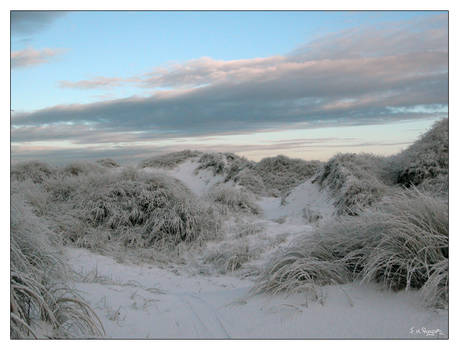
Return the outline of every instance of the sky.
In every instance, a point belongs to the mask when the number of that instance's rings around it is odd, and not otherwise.
[[[387,11],[357,12],[296,11],[150,12],[121,11],[89,12],[12,11],[11,17],[11,156],[13,161],[36,159],[56,163],[85,159],[90,160],[109,157],[122,162],[133,162],[163,153],[187,149],[236,153],[253,160],[281,154],[296,158],[326,160],[338,152],[369,152],[381,155],[392,155],[407,147],[436,121],[448,115],[448,14],[444,12]]]

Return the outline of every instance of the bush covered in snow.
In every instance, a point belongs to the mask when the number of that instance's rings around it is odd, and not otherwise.
[[[312,182],[317,182],[322,188],[326,188],[336,199],[335,204],[338,214],[357,215],[362,209],[370,206],[382,199],[389,189],[388,185],[384,184],[382,177],[382,170],[385,166],[385,159],[369,154],[342,154],[340,153],[331,158],[321,169]]]
[[[428,180],[436,179],[436,182],[431,182],[431,186],[443,188],[448,188],[449,149],[449,120],[446,118],[438,122],[426,133],[412,145],[407,149],[399,154],[395,159],[395,163],[397,165],[397,183],[407,187],[414,185],[417,186]]]
[[[139,166],[141,168],[145,168],[149,167],[156,168],[165,168],[170,169],[174,168],[181,163],[191,158],[201,156],[202,152],[196,151],[186,150],[181,151],[169,153],[149,158],[141,162]]]
[[[14,194],[11,199],[10,264],[10,335],[13,339],[36,338],[50,338],[99,337],[103,335],[103,327],[94,312],[81,300],[75,296],[71,288],[64,283],[66,267],[52,242],[53,234],[28,208],[24,201],[18,194]]]
[[[317,286],[348,282],[353,280],[372,281],[379,282],[395,290],[415,288],[421,290],[428,305],[446,306],[448,302],[448,206],[446,202],[414,190],[409,190],[385,199],[374,207],[364,211],[358,216],[353,217],[345,216],[318,228],[312,236],[307,236],[296,242],[289,248],[271,261],[255,290],[276,293],[282,291],[294,292],[307,290],[317,293]]]

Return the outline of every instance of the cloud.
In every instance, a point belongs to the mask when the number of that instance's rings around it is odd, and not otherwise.
[[[15,113],[12,119],[12,140],[42,140],[66,137],[79,144],[91,144],[116,141],[131,142],[189,136],[244,133],[265,130],[277,130],[286,128],[381,124],[401,120],[428,118],[447,114],[448,94],[448,29],[447,16],[434,16],[377,27],[366,27],[343,31],[316,40],[283,56],[226,61],[206,57],[158,68],[145,74],[129,78],[103,77],[77,82],[61,82],[61,87],[86,89],[117,86],[128,82],[149,89],[167,89],[146,97],[133,97],[103,101],[88,104],[60,105],[26,113]]]
[[[11,52],[11,68],[21,68],[43,64],[48,63],[57,56],[60,55],[66,51],[65,49],[54,49],[46,48],[41,50],[37,50],[32,48],[28,48],[23,50]]]
[[[57,19],[64,16],[67,12],[59,11],[11,11],[11,31],[13,35],[29,35],[46,29]]]
[[[119,86],[123,83],[128,81],[132,81],[132,79],[115,78],[103,77],[98,77],[88,80],[83,80],[74,82],[68,81],[59,81],[59,87],[63,88],[86,89],[91,89],[110,88],[114,87]]]
[[[324,59],[371,57],[394,55],[400,55],[417,52],[448,51],[448,14],[439,14],[437,15],[423,16],[409,20],[388,22],[377,25],[368,25],[364,27],[355,27],[322,37],[305,44],[290,53],[294,57],[311,60]]]

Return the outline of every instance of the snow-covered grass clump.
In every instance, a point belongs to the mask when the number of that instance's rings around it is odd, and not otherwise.
[[[446,306],[448,301],[448,206],[446,202],[415,190],[408,191],[388,197],[376,205],[361,212],[359,216],[345,216],[317,228],[312,236],[305,236],[274,258],[265,270],[256,290],[270,293],[308,291],[317,298],[318,287],[327,284],[339,284],[355,280],[379,282],[394,290],[409,289],[421,289],[426,304],[438,306]]]
[[[202,156],[202,152],[197,151],[185,150],[182,151],[174,152],[149,158],[141,162],[139,165],[140,168],[160,168],[173,169],[178,165],[191,158]]]
[[[46,163],[37,161],[23,161],[25,162],[20,162],[12,166],[10,172],[11,180],[24,181],[29,180],[35,183],[42,184],[46,179],[57,177],[57,168],[53,167]]]
[[[237,184],[258,195],[265,195],[278,197],[286,194],[295,187],[315,174],[321,163],[318,161],[307,161],[299,159],[292,159],[280,155],[276,157],[262,159],[260,162],[256,163],[231,153],[204,153],[199,160],[200,165],[197,169],[212,169],[214,175],[223,175],[225,178],[225,182],[232,181]]]
[[[307,161],[300,159],[293,159],[280,155],[278,156],[269,158],[265,158],[256,164],[256,173],[262,179],[263,183],[269,194],[277,197],[288,192],[314,175],[322,164],[318,161]]]
[[[397,183],[407,187],[423,185],[432,192],[441,192],[447,194],[448,190],[449,158],[449,119],[445,118],[437,123],[426,133],[418,140],[406,150],[394,157],[394,162],[396,169],[396,177]]]
[[[255,194],[265,194],[266,192],[263,180],[256,171],[256,163],[248,160],[246,158],[238,156],[232,153],[204,153],[199,160],[199,164],[200,164],[196,170],[197,172],[203,169],[210,169],[214,175],[222,175],[224,178],[224,182],[229,182],[231,181],[245,188]]]
[[[246,191],[243,189],[232,186],[218,185],[211,189],[211,190],[208,194],[208,198],[213,202],[217,204],[221,212],[225,215],[229,212],[241,213],[245,213],[257,215],[263,211],[260,207],[255,201],[255,199],[251,193]]]
[[[132,168],[119,172],[101,176],[96,174],[80,178],[78,183],[73,182],[71,178],[62,178],[60,187],[67,188],[67,195],[61,197],[61,203],[55,203],[54,217],[60,226],[64,241],[88,248],[100,248],[112,242],[117,242],[128,247],[175,247],[178,243],[210,239],[215,236],[219,226],[219,215],[209,206],[201,202],[178,180],[158,174],[141,172]]]
[[[64,176],[76,176],[93,174],[97,173],[102,174],[106,173],[108,169],[104,166],[101,165],[94,162],[84,161],[77,161],[69,164],[65,166],[61,169],[59,169],[60,174]]]
[[[384,183],[383,176],[386,162],[385,158],[375,156],[371,154],[342,154],[340,153],[331,158],[321,169],[312,182],[317,182],[321,187],[327,189],[335,198],[335,204],[338,214],[356,215],[363,209],[371,206],[382,199],[384,195],[388,192],[389,186]]]
[[[13,339],[36,338],[53,338],[98,337],[103,336],[103,327],[91,308],[75,295],[73,289],[65,283],[65,275],[66,267],[57,250],[53,245],[52,239],[54,234],[31,212],[16,190],[11,199],[10,264],[10,335]]]
[[[253,169],[255,165],[255,163],[246,159],[246,158],[238,156],[232,153],[204,153],[199,159],[200,164],[197,170],[204,169],[211,169],[215,176],[217,174],[225,175],[225,181],[228,181],[232,179],[241,171],[246,168]]]

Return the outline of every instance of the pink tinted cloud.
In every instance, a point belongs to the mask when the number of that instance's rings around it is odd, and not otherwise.
[[[113,87],[121,86],[126,83],[130,82],[139,81],[135,77],[129,78],[107,77],[99,76],[92,79],[76,81],[75,82],[69,81],[59,81],[59,87],[64,88],[87,89],[114,88]]]
[[[41,50],[37,50],[32,48],[28,48],[23,50],[11,52],[11,68],[21,68],[43,64],[50,62],[54,58],[68,50],[64,49],[56,49],[46,48]]]

